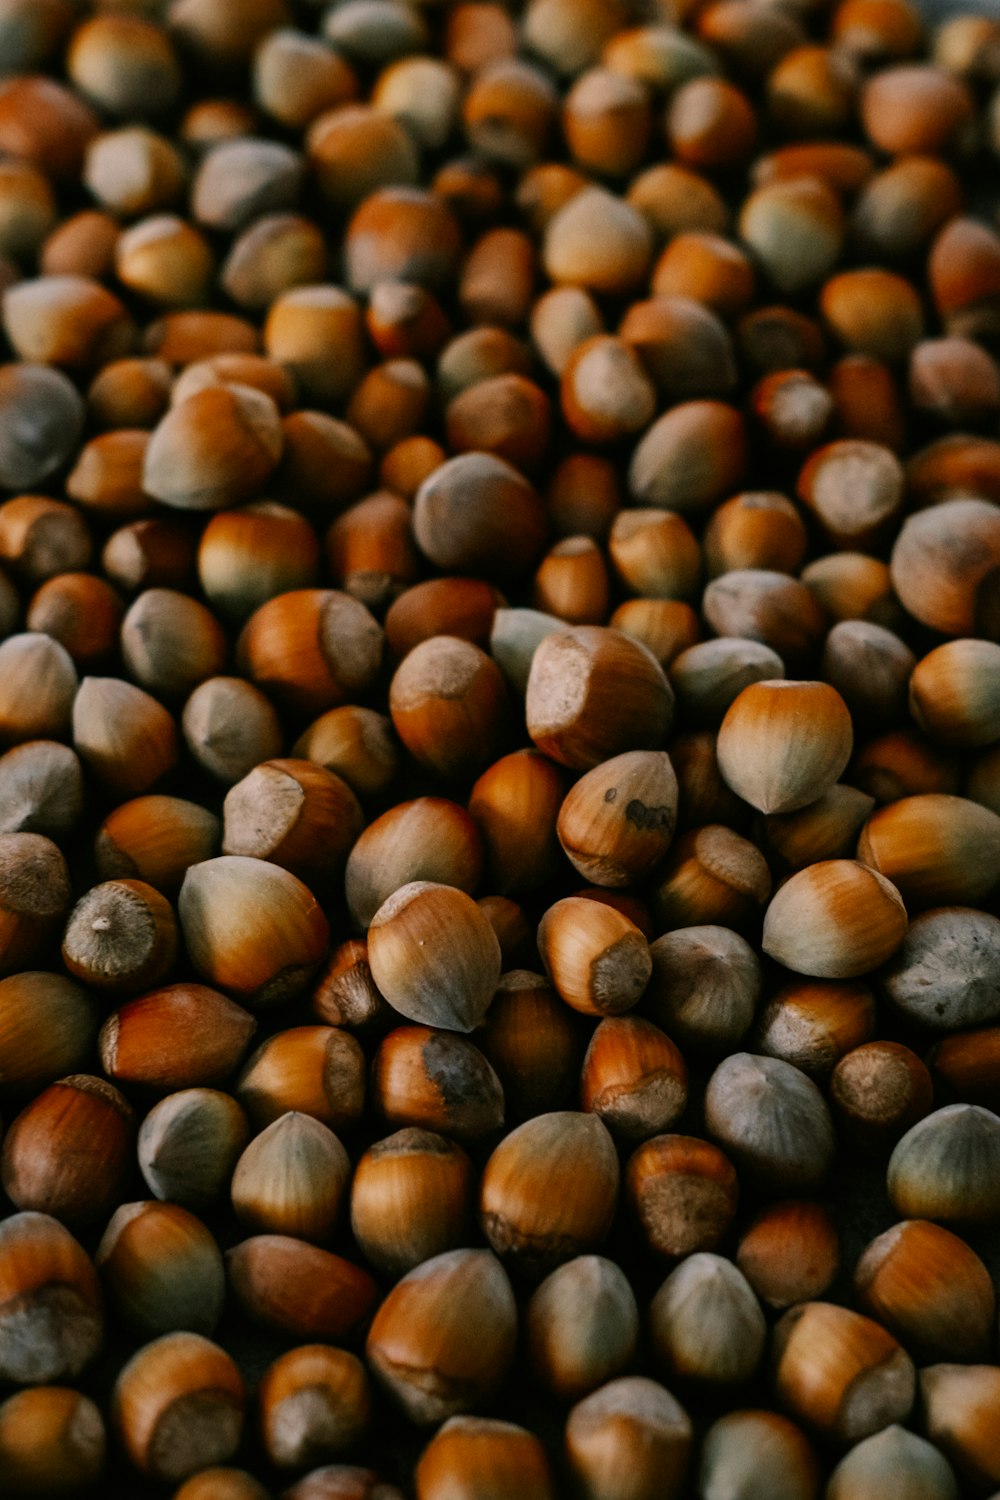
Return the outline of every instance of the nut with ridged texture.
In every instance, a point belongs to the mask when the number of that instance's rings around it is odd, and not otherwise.
[[[499,986],[476,1038],[503,1083],[506,1117],[513,1123],[565,1106],[574,1096],[579,1082],[583,1044],[574,1015],[543,976],[527,969],[511,968],[502,975]]]
[[[366,694],[374,684],[381,664],[384,638],[381,627],[362,603],[338,589],[293,589],[270,598],[258,607],[245,623],[237,642],[236,655],[241,671],[287,711],[315,716]]]
[[[363,1116],[366,1087],[366,1060],[360,1044],[350,1033],[335,1026],[309,1025],[284,1029],[269,1037],[249,1058],[240,1073],[233,1091],[259,1130],[272,1123],[290,1110],[312,1117],[337,1132],[355,1125]]]
[[[64,931],[61,950],[63,961],[73,976],[111,998],[157,985],[171,971],[178,948],[177,922],[171,905],[161,893],[142,881],[124,879],[104,882],[92,887],[73,909]]]
[[[767,861],[756,845],[721,822],[688,829],[674,842],[663,863],[655,873],[650,902],[659,927],[666,931],[695,927],[725,927],[750,932],[757,929],[773,886]],[[685,804],[682,789],[681,808]]]
[[[475,1186],[473,1167],[463,1148],[445,1137],[425,1129],[409,1126],[373,1143],[357,1161],[351,1184],[350,1214],[352,1232],[366,1259],[391,1278],[402,1276],[427,1259],[457,1248],[468,1239]]]
[[[417,1500],[474,1500],[487,1493],[501,1500],[517,1495],[518,1500],[555,1500],[556,1492],[553,1474],[540,1439],[527,1429],[505,1421],[475,1416],[453,1416],[446,1421],[422,1454],[414,1473]]]
[[[793,874],[774,894],[764,918],[762,945],[768,955],[795,972],[815,977],[846,979],[866,974],[891,958],[902,942],[907,929],[907,915],[900,892],[886,876],[856,860],[821,861]]]
[[[959,1237],[943,1227],[926,1220],[909,1219],[895,1225],[868,1244],[854,1271],[854,1290],[860,1306],[926,1359],[947,1358],[973,1362],[990,1357],[996,1318],[996,1296],[988,1270],[972,1249]]]
[[[911,913],[931,907],[955,905],[985,905],[1000,881],[1000,815],[967,798],[934,792],[906,797],[875,810],[861,831],[856,856],[895,884]]]
[[[287,1235],[263,1234],[245,1239],[226,1253],[228,1285],[238,1309],[256,1326],[291,1341],[304,1342],[308,1340],[340,1342],[355,1334],[368,1320],[378,1299],[376,1284],[368,1271],[332,1252]]]
[[[139,1128],[137,1150],[140,1171],[154,1197],[200,1211],[215,1203],[227,1189],[235,1163],[250,1137],[250,1126],[244,1111],[230,1093],[199,1087],[173,1092],[152,1107]]]
[[[16,1384],[31,1385],[76,1378],[98,1353],[104,1340],[104,1317],[97,1274],[88,1255],[69,1231],[49,1214],[27,1211],[13,1214],[0,1223],[0,1376]]]
[[[637,925],[613,905],[573,895],[555,903],[547,909],[538,928],[538,950],[554,987],[566,1004],[586,1015],[617,1015],[632,1008],[640,999],[652,973],[649,944]]]
[[[737,1386],[751,1379],[763,1358],[767,1327],[757,1296],[740,1270],[727,1258],[708,1252],[698,1252],[686,1258],[672,1271],[655,1294],[649,1307],[648,1326],[653,1355],[669,1381],[689,1381],[717,1389]]]
[[[832,1472],[826,1493],[828,1500],[960,1500],[954,1471],[943,1453],[935,1445],[895,1423],[856,1444]]]
[[[94,1001],[84,988],[60,974],[29,970],[23,970],[0,981],[0,1086],[13,1096],[38,1090],[62,1076],[80,1070],[88,1061],[97,1030],[98,1016]]]
[[[417,1126],[468,1142],[495,1135],[504,1123],[504,1098],[501,1083],[485,1056],[467,1036],[423,1026],[400,1026],[391,1031],[380,1043],[372,1064],[371,1089],[373,1109],[391,1126]]]
[[[598,1248],[610,1230],[618,1199],[619,1169],[617,1156],[610,1133],[596,1116],[572,1111],[559,1111],[540,1115],[515,1128],[496,1147],[484,1167],[480,1187],[480,1221],[490,1246],[518,1270],[536,1278],[576,1255]]]
[[[591,1037],[581,1073],[581,1104],[599,1116],[617,1138],[635,1142],[667,1131],[681,1115],[688,1101],[687,1071],[682,1054],[665,1032],[637,1015],[604,1017]]]
[[[471,897],[453,887],[429,881],[412,881],[394,892],[372,917],[368,938],[369,962],[374,983],[393,1007],[410,1020],[452,1030],[471,1031],[483,1017],[500,979],[500,948],[492,927]]]
[[[770,1411],[749,1409],[729,1412],[713,1423],[704,1437],[699,1473],[699,1494],[703,1500],[817,1500],[819,1492],[819,1467],[812,1446],[799,1427],[784,1416]]]
[[[643,1011],[684,1048],[700,1052],[717,1052],[740,1042],[751,1025],[762,986],[761,964],[751,945],[737,933],[723,926],[693,925],[663,934],[651,943],[652,973],[643,1001]]]
[[[236,1163],[231,1180],[231,1201],[238,1219],[252,1232],[290,1235],[303,1240],[324,1244],[331,1241],[351,1175],[348,1154],[337,1136],[318,1119],[290,1110],[271,1123],[251,1140]]]
[[[709,1132],[757,1184],[772,1192],[792,1192],[819,1187],[833,1164],[836,1145],[834,1131],[826,1101],[817,1086],[799,1069],[779,1059],[742,1053],[731,1054],[714,1070],[705,1094],[705,1120]]]
[[[739,1190],[736,1170],[726,1155],[714,1145],[700,1138],[666,1133],[641,1143],[628,1161],[625,1176],[625,1187],[630,1207],[650,1248],[659,1255],[679,1259],[695,1252],[714,1249],[723,1240],[735,1217]]]
[[[132,1464],[149,1479],[177,1483],[198,1470],[231,1459],[239,1444],[244,1423],[245,1387],[235,1363],[223,1349],[197,1333],[181,1332],[166,1334],[143,1347],[127,1363],[117,1379],[112,1399],[112,1422]]]
[[[626,1276],[614,1261],[595,1255],[583,1255],[558,1266],[534,1291],[526,1309],[526,1331],[529,1363],[537,1379],[560,1400],[577,1400],[628,1369],[635,1355],[639,1337],[639,1314],[634,1294]]]
[[[691,1452],[692,1426],[686,1411],[665,1387],[644,1376],[625,1376],[607,1383],[572,1407],[566,1423],[565,1444],[569,1468],[577,1490],[585,1500],[680,1500]]]
[[[417,1426],[429,1426],[470,1409],[501,1388],[513,1361],[517,1334],[517,1311],[513,1292],[503,1267],[490,1251],[459,1248],[431,1258],[407,1273],[381,1302],[368,1334],[365,1350],[369,1366],[379,1384]]]
[[[805,807],[831,789],[847,765],[853,746],[852,718],[840,694],[827,683],[777,680],[758,682],[744,688],[728,710],[718,732],[717,751],[720,770],[729,787],[764,814],[785,813]]]
[[[302,990],[327,950],[328,921],[309,889],[291,873],[265,861],[242,856],[223,856],[191,867],[185,876],[178,902],[180,925],[191,962],[205,980],[232,994],[238,1001],[255,1007],[275,1004]]]
[[[52,1083],[26,1106],[8,1128],[0,1155],[0,1179],[9,1199],[18,1208],[48,1213],[73,1227],[87,1228],[102,1220],[118,1203],[130,1170],[135,1137],[135,1113],[125,1097],[104,1078],[76,1073]]]
[[[119,1082],[166,1090],[220,1083],[233,1071],[257,1026],[248,1012],[215,990],[203,985],[179,983],[154,990],[124,1004],[105,1021],[97,1041],[106,1077]]]
[[[817,1433],[844,1445],[855,1443],[894,1422],[905,1422],[913,1404],[917,1380],[912,1360],[894,1338],[876,1322],[850,1309],[814,1300],[793,1308],[784,1315],[774,1330],[775,1388],[780,1403]]]
[[[926,1218],[968,1225],[990,1225],[1000,1220],[1000,1119],[994,1112],[977,1105],[958,1103],[940,1108],[917,1122],[898,1142],[888,1164],[887,1185],[890,1200],[897,1213],[909,1218]]]
[[[368,824],[357,840],[347,860],[345,875],[345,897],[355,928],[367,929],[383,903],[402,887],[414,881],[432,882],[474,895],[483,876],[484,858],[483,842],[473,816],[457,803],[442,797],[419,797],[398,803]]]

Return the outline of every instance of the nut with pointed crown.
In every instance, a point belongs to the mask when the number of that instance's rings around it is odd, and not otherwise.
[[[729,708],[718,732],[717,751],[720,770],[729,787],[764,814],[789,812],[808,805],[833,787],[848,763],[854,742],[850,715],[840,695],[826,683],[776,680],[753,683],[744,689]]]
[[[556,1500],[554,1480],[545,1451],[538,1437],[524,1428],[511,1423],[483,1417],[455,1416],[447,1420],[422,1454],[414,1475],[417,1500],[473,1500],[486,1494],[504,1500]]]
[[[766,1325],[758,1300],[746,1278],[728,1259],[705,1251],[687,1257],[664,1281],[649,1306],[649,1331],[654,1355],[670,1380],[690,1380],[722,1388],[742,1384],[753,1376],[765,1351]]]
[[[757,1182],[772,1190],[807,1190],[820,1185],[832,1166],[835,1149],[834,1131],[826,1103],[818,1087],[797,1068],[779,1059],[736,1052],[724,1060],[710,1077],[705,1097],[705,1120],[709,1132]]]
[[[699,1476],[699,1493],[703,1500],[816,1500],[819,1490],[819,1469],[812,1447],[800,1429],[786,1417],[770,1411],[758,1410],[739,1410],[725,1414],[709,1428],[703,1443]]]
[[[908,1217],[937,1219],[966,1224],[991,1224],[1000,1220],[1000,1118],[987,1108],[958,1102],[935,1111],[919,1121],[898,1142],[889,1161],[887,1180],[889,1197],[897,1212]]]
[[[529,1361],[536,1376],[560,1399],[577,1400],[627,1369],[635,1356],[639,1335],[639,1313],[629,1281],[617,1263],[596,1255],[582,1255],[565,1263],[550,1274],[535,1290],[525,1311]]]
[[[470,1031],[483,1018],[500,978],[500,947],[491,925],[470,897],[456,888],[429,881],[413,881],[397,890],[377,910],[369,928],[368,951],[372,977],[380,991],[395,1009],[411,1020],[458,1031]]]
[[[774,894],[764,918],[762,945],[766,954],[798,973],[821,978],[852,978],[865,974],[891,958],[900,945],[907,931],[907,915],[901,894],[885,876],[855,860],[830,860],[811,865],[793,874]]]
[[[366,1341],[367,1360],[377,1380],[414,1423],[425,1427],[468,1409],[501,1387],[514,1357],[517,1328],[517,1310],[508,1277],[494,1254],[483,1250],[459,1249],[441,1254],[413,1268],[380,1304]]]
[[[680,1500],[691,1451],[692,1429],[688,1415],[675,1398],[661,1385],[646,1377],[628,1376],[611,1381],[580,1401],[569,1413],[564,1436],[570,1471],[581,1494],[588,1500]]]
[[[925,1220],[910,1219],[897,1224],[870,1242],[855,1268],[854,1289],[860,1305],[907,1344],[924,1355],[957,1358],[971,1362],[988,1357],[992,1349],[996,1310],[996,1295],[986,1266],[965,1242],[945,1228]]]

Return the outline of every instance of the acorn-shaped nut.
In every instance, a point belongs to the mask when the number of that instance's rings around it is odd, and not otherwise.
[[[318,1025],[287,1028],[272,1035],[251,1055],[238,1077],[234,1092],[259,1130],[292,1110],[312,1117],[337,1132],[358,1123],[364,1111],[367,1065],[361,1046],[354,1036],[338,1027]]]
[[[231,1185],[232,1206],[241,1222],[254,1232],[286,1234],[312,1242],[325,1243],[331,1239],[350,1176],[350,1164],[347,1152],[335,1134],[323,1123],[309,1115],[289,1111],[265,1127],[246,1147],[234,1169]]]
[[[168,1090],[222,1082],[234,1069],[257,1026],[253,1017],[244,1009],[208,986],[186,983],[163,986],[126,1003],[105,1021],[97,1041],[105,1074],[115,1081]]]
[[[120,1205],[111,1218],[94,1255],[113,1309],[129,1328],[146,1340],[172,1331],[185,1330],[207,1335],[212,1333],[221,1315],[225,1298],[225,1275],[222,1257],[214,1238],[202,1222],[185,1209],[173,1203],[141,1202]]]
[[[10,1395],[0,1406],[0,1470],[11,1495],[64,1497],[90,1491],[105,1470],[106,1434],[100,1410],[89,1397],[64,1386],[41,1385]]]
[[[349,853],[364,826],[363,812],[353,791],[338,775],[308,760],[278,759],[262,762],[227,791],[223,807],[222,853],[263,859],[287,869],[305,881],[327,886],[339,878]]]
[[[105,1329],[97,1274],[86,1252],[64,1226],[47,1214],[27,1210],[0,1221],[0,1378],[26,1386],[76,1377],[101,1349]]]
[[[582,776],[564,797],[557,820],[557,835],[567,857],[584,879],[601,886],[620,887],[639,883],[649,874],[668,849],[676,825],[678,786],[668,755],[664,751],[638,750],[611,757]]]
[[[178,902],[178,913],[187,951],[194,966],[207,982],[231,993],[239,1002],[264,1007],[282,1001],[302,989],[326,951],[328,936],[327,919],[309,889],[291,873],[268,862],[243,856],[224,856],[192,866],[185,875]]]
[[[640,1376],[625,1376],[604,1384],[573,1407],[566,1422],[565,1443],[569,1468],[580,1494],[591,1500],[681,1500],[691,1451],[692,1427],[687,1413],[671,1393],[656,1381]]]
[[[947,642],[933,650],[917,662],[909,681],[909,701],[911,714],[920,728],[934,741],[949,746],[973,748],[989,745],[1000,738],[1000,643],[975,638],[965,638]]]
[[[759,1302],[745,1277],[729,1259],[707,1252],[698,1252],[686,1258],[663,1282],[650,1304],[648,1326],[654,1357],[661,1364],[668,1379],[691,1380],[724,1389],[751,1379],[763,1356],[767,1329]]]
[[[20,970],[40,959],[57,932],[71,897],[70,879],[65,859],[57,845],[45,835],[30,833],[9,833],[0,835],[0,972],[8,973]]]
[[[931,1441],[952,1463],[959,1476],[969,1482],[976,1493],[994,1490],[1000,1483],[1000,1368],[992,1364],[965,1365],[953,1363],[938,1363],[920,1371],[920,1390],[924,1412],[924,1428]]]
[[[708,1429],[703,1442],[699,1472],[699,1496],[704,1500],[817,1500],[819,1492],[819,1466],[811,1445],[799,1427],[784,1416],[770,1410],[734,1410],[721,1417]]]
[[[896,1334],[909,1347],[928,1357],[947,1357],[971,1362],[988,1357],[992,1349],[996,1312],[996,1297],[989,1273],[980,1258],[963,1240],[940,1225],[911,1218],[893,1226],[868,1244],[854,1271],[854,1288],[860,1306]]]
[[[526,693],[527,730],[536,746],[561,764],[585,771],[614,756],[635,749],[660,749],[673,721],[673,692],[659,663],[645,645],[607,627],[588,625],[567,628],[546,636],[534,651]]]
[[[763,950],[775,960],[798,973],[825,978],[854,978],[877,968],[897,951],[907,931],[907,914],[900,893],[888,879],[866,865],[854,860],[827,860],[797,871],[776,891],[765,913],[762,941]]]
[[[173,1500],[270,1500],[269,1492],[247,1470],[224,1466],[215,1466],[199,1471],[183,1483],[174,1493]]]
[[[814,802],[835,784],[849,761],[853,745],[852,717],[839,693],[827,683],[778,680],[752,683],[737,696],[724,717],[717,736],[717,756],[722,777],[736,793],[764,814],[790,812]]]
[[[125,1097],[103,1077],[76,1073],[52,1083],[23,1109],[8,1128],[0,1154],[0,1179],[9,1198],[19,1208],[46,1212],[72,1226],[89,1226],[103,1219],[120,1201],[122,1188],[130,1169],[135,1136],[135,1115]]]
[[[1000,1116],[978,1105],[955,1103],[935,1111],[916,1123],[898,1142],[888,1163],[887,1190],[895,1211],[908,1218],[925,1218],[972,1225],[996,1223],[1000,1218]]]
[[[614,906],[582,896],[571,896],[552,904],[544,914],[538,930],[538,950],[555,989],[566,1003],[587,1016],[617,1015],[632,1008],[641,997],[649,979],[652,965],[649,944],[640,929]]]
[[[746,1052],[731,1054],[714,1070],[705,1093],[705,1118],[708,1131],[764,1188],[786,1192],[813,1189],[823,1181],[832,1166],[836,1140],[828,1108],[819,1088],[799,1069],[779,1059],[752,1055]]]
[[[382,904],[371,921],[368,936],[369,962],[374,983],[393,1007],[411,1020],[456,1031],[469,1032],[482,1020],[500,978],[500,947],[491,925],[471,897],[453,887],[429,881],[413,881],[401,887]]]
[[[372,1065],[372,1096],[375,1109],[391,1126],[410,1125],[435,1130],[460,1140],[471,1141],[495,1134],[504,1123],[504,1098],[501,1083],[483,1052],[466,1036],[422,1026],[395,1027],[380,1043]]]
[[[58,973],[24,970],[0,981],[0,1089],[36,1092],[60,1077],[86,1066],[97,1031],[98,1013],[93,999],[84,988]]]
[[[650,944],[653,971],[643,1001],[643,1010],[684,1048],[715,1052],[736,1045],[750,1028],[762,986],[761,962],[747,940],[723,925],[693,925],[665,933]]]
[[[441,797],[424,796],[398,803],[371,822],[356,841],[346,863],[345,894],[351,917],[357,929],[367,929],[384,901],[412,880],[433,881],[473,895],[482,879],[485,854],[482,837],[473,816],[457,803]]]
[[[235,1163],[249,1138],[250,1126],[243,1109],[231,1095],[215,1089],[196,1087],[172,1093],[152,1107],[140,1126],[137,1143],[138,1166],[154,1197],[200,1211],[217,1200],[228,1187]]]
[[[501,1264],[490,1251],[459,1248],[439,1255],[415,1267],[392,1289],[379,1306],[367,1338],[365,1355],[376,1379],[416,1425],[434,1425],[479,1403],[502,1385],[514,1357],[517,1330],[517,1310],[509,1280]]]
[[[576,1400],[628,1369],[638,1345],[639,1315],[634,1293],[622,1269],[614,1262],[598,1255],[582,1255],[559,1266],[534,1290],[526,1310],[528,1357],[535,1376],[555,1395],[562,1400]]]
[[[904,1428],[896,1422],[856,1444],[832,1472],[826,1492],[826,1500],[959,1500],[959,1491],[952,1467],[938,1447]]]
[[[880,1324],[849,1309],[816,1300],[796,1306],[783,1315],[774,1332],[775,1388],[779,1400],[793,1415],[823,1435],[843,1444],[852,1444],[894,1422],[905,1422],[913,1404],[916,1385],[915,1369],[909,1356]]]
[[[901,797],[873,811],[859,837],[856,857],[895,884],[910,913],[938,906],[984,906],[1000,881],[1000,815],[968,798],[934,791]]]
[[[508,1422],[484,1417],[456,1416],[447,1420],[422,1454],[415,1471],[416,1500],[475,1500],[487,1494],[498,1497],[517,1496],[519,1500],[557,1500],[554,1479],[542,1443],[534,1433]]]
[[[269,1461],[279,1468],[299,1469],[322,1464],[352,1449],[364,1435],[371,1417],[371,1398],[368,1375],[362,1362],[349,1351],[318,1344],[297,1347],[278,1357],[263,1374],[258,1391],[261,1433]]]
[[[114,1388],[112,1407],[113,1424],[131,1462],[148,1478],[175,1484],[200,1469],[229,1460],[238,1448],[243,1428],[246,1393],[242,1377],[230,1356],[222,1348],[196,1333],[176,1331],[143,1346],[122,1369]]]
[[[431,1131],[410,1126],[374,1143],[357,1161],[351,1185],[350,1211],[352,1232],[366,1259],[389,1277],[399,1277],[426,1260],[463,1244],[468,1238],[475,1183],[472,1165],[464,1150],[454,1142]]]
[[[529,1275],[543,1274],[559,1264],[600,1244],[610,1229],[617,1201],[619,1181],[618,1160],[610,1134],[596,1115],[563,1111],[539,1115],[514,1129],[496,1146],[483,1171],[480,1192],[480,1216],[484,1233],[494,1250]]]

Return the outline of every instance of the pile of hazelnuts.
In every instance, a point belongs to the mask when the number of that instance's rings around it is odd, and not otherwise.
[[[933,27],[905,0],[0,0],[0,1496],[43,1500],[983,1500],[1000,1495],[1000,229],[1000,18],[960,14]]]

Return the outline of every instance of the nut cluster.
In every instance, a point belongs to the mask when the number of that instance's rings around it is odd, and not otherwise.
[[[906,0],[0,0],[0,1495],[201,1500],[952,1500],[1000,1493],[1000,231],[1000,20],[960,14],[931,30]]]

